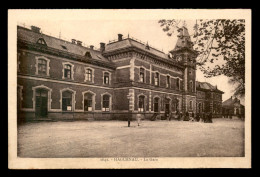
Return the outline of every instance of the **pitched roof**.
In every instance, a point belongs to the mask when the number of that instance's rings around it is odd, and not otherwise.
[[[238,98],[234,98],[234,100],[231,96],[229,99],[225,100],[222,104],[222,106],[227,106],[225,107],[229,106],[233,106],[235,103],[239,103],[240,105],[240,106],[244,107],[242,106],[244,105],[240,104],[240,100]]]
[[[91,58],[99,61],[111,64],[113,63],[106,58],[102,56],[100,51],[92,49],[76,44],[71,43],[71,42],[56,38],[55,37],[40,33],[35,32],[29,29],[19,26],[18,25],[17,31],[18,39],[33,43],[35,43],[36,44],[39,38],[43,38],[46,43],[48,47],[60,50],[66,52],[67,52],[81,56],[85,56],[86,52],[89,52],[91,56]]]
[[[113,42],[106,45],[106,52],[109,52],[123,48],[130,47],[135,47],[143,50],[147,52],[155,55],[159,57],[163,58],[167,60],[169,60],[168,55],[163,52],[156,49],[148,45],[149,47],[149,49],[145,48],[147,47],[147,44],[144,44],[135,40],[131,38],[127,38],[120,41]]]
[[[224,92],[218,89],[217,86],[214,86],[207,82],[202,82],[196,81],[196,89],[203,89],[213,91],[224,93]]]

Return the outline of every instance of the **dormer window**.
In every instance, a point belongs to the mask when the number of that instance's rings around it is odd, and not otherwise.
[[[44,39],[43,38],[39,38],[37,42],[37,44],[39,44],[47,46],[47,45]]]
[[[91,56],[90,52],[86,52],[85,55],[85,57],[90,58],[91,58]]]
[[[60,46],[65,50],[67,50],[67,47],[63,45]]]

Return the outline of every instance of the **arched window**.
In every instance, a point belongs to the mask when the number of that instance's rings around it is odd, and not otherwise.
[[[193,110],[193,103],[194,102],[190,101],[190,106],[189,104],[190,110]]]
[[[140,82],[144,83],[145,81],[145,72],[144,68],[140,68]]]
[[[84,96],[84,111],[93,111],[93,101],[92,98],[93,100],[93,95],[89,93],[86,93]]]
[[[102,111],[108,112],[106,111],[110,111],[110,96],[108,95],[103,95],[102,106],[103,104]]]
[[[157,97],[155,98],[154,99],[154,112],[159,112],[159,98]]]
[[[62,111],[72,111],[72,93],[69,91],[66,91],[62,92]]]
[[[142,96],[139,96],[138,110],[140,112],[144,112],[145,111],[144,106],[145,106],[144,102],[145,100],[145,96],[141,95]]]

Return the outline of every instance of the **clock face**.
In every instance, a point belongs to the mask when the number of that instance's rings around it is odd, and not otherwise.
[[[182,59],[182,57],[181,56],[177,56],[176,59],[177,61],[181,61]]]

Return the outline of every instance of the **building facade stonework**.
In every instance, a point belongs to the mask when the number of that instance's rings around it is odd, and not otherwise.
[[[82,46],[82,42],[74,39],[70,42],[47,35],[40,32],[40,28],[34,26],[30,29],[18,26],[17,32],[17,102],[18,118],[35,119],[41,118],[48,119],[125,119],[130,116],[134,118],[137,113],[143,114],[145,118],[149,119],[154,113],[158,113],[163,117],[170,113],[174,113],[177,111],[194,113],[204,111],[210,111],[217,114],[221,112],[221,105],[223,92],[207,83],[206,85],[196,81],[196,61],[197,53],[193,48],[187,29],[184,27],[180,29],[177,42],[174,49],[167,54],[135,39],[129,37],[125,38],[120,34],[118,34],[118,39],[107,44],[100,42],[100,49],[94,49],[94,46],[86,47]]]

